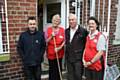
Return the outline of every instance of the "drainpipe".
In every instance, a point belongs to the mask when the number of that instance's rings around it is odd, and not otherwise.
[[[106,61],[105,59],[107,65],[107,61],[108,51],[108,47],[109,43],[108,45],[109,41],[109,37],[110,25],[110,21],[111,9],[111,0],[109,0],[108,7],[108,17],[107,21],[108,19],[107,24],[107,32],[108,36],[107,39],[108,37],[107,41],[107,45],[106,49],[107,47],[106,51],[107,55],[106,53],[106,59],[105,57]],[[105,69],[104,80],[105,80],[106,76],[106,67]]]
[[[108,34],[110,30],[110,21],[111,9],[111,0],[109,0],[108,11],[108,17],[107,21],[108,19],[107,28],[108,32],[107,30]]]
[[[95,16],[95,0],[90,0],[91,5],[89,6],[91,6],[90,9],[90,16]]]
[[[98,20],[99,22],[100,10],[100,0],[98,2]]]
[[[101,28],[102,26],[101,31],[104,31],[104,26],[105,28],[104,23],[104,18],[105,6],[105,0],[103,0],[103,11],[102,16],[103,14],[102,19],[102,24]]]
[[[69,14],[69,0],[65,0],[65,22],[66,20],[65,25],[65,29],[69,27],[69,18],[68,20]]]

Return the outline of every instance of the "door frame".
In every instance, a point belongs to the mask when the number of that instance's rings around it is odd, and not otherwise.
[[[60,14],[61,18],[61,24],[63,27],[64,29],[67,24],[68,26],[68,20],[65,20],[69,17],[67,16],[68,14],[69,9],[68,5],[69,1],[67,0],[45,0],[43,7],[43,26],[44,30],[49,24],[50,26],[50,23],[47,23],[47,4],[57,3],[61,3],[61,16]]]

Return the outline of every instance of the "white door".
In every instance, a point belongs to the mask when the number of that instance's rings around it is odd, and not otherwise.
[[[64,7],[66,7],[65,2],[65,0],[46,0],[45,4],[44,2],[43,11],[43,25],[45,30],[47,26],[48,27],[49,24],[51,24],[51,19],[54,14],[60,14],[61,18],[61,24],[65,29],[66,19],[65,21],[66,17],[65,19],[66,12],[66,8]]]

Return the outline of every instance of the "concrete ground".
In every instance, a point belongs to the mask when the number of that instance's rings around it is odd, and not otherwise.
[[[44,74],[43,76],[42,74],[42,80],[48,80],[48,74]],[[66,71],[64,71],[62,72],[63,78],[63,80],[67,80],[66,77]]]

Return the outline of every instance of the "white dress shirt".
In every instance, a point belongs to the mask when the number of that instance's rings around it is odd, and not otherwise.
[[[74,29],[72,28],[70,28],[70,42],[71,42],[74,36],[74,35],[78,28],[78,24]]]

